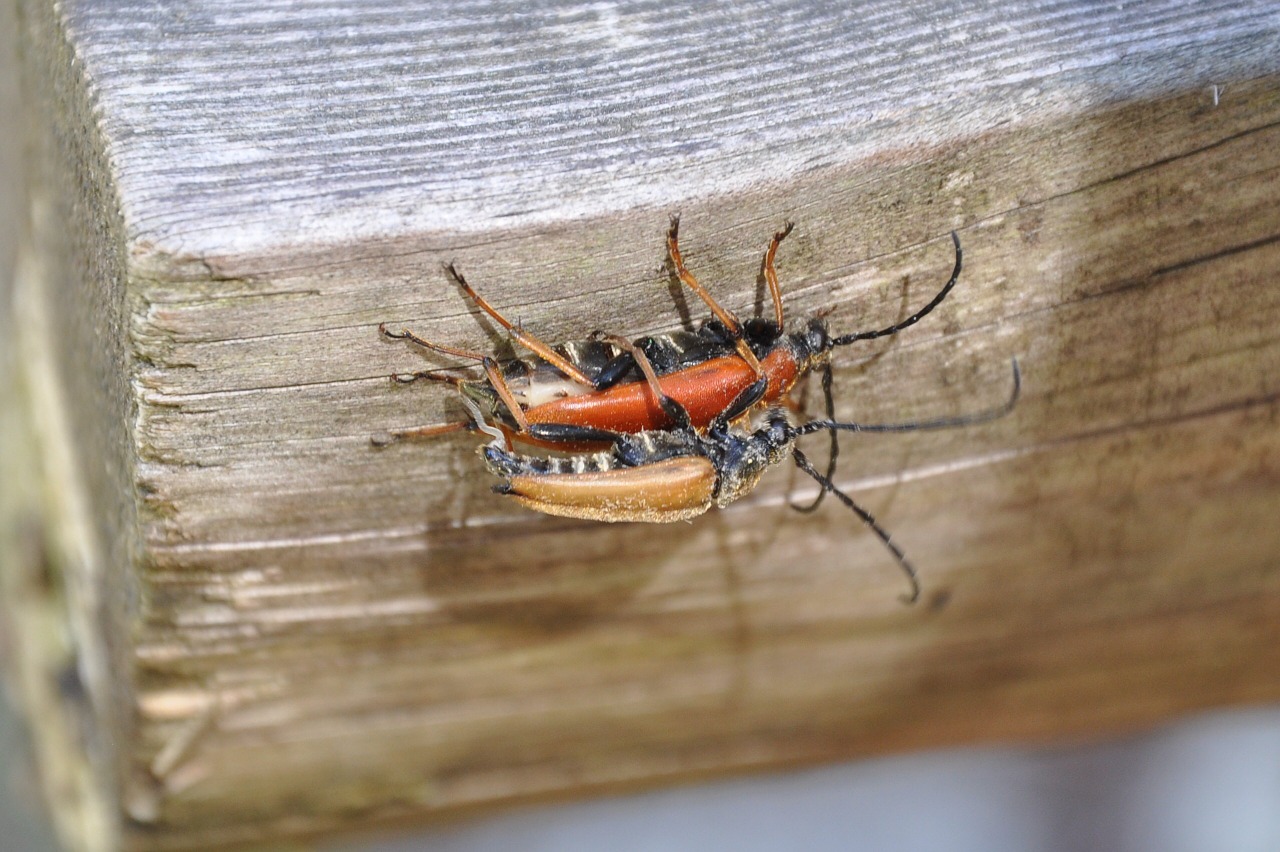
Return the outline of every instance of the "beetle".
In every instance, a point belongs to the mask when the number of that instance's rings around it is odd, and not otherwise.
[[[910,604],[919,598],[920,586],[915,567],[874,517],[834,484],[830,476],[819,472],[796,445],[797,438],[818,432],[904,432],[972,425],[1000,418],[1014,409],[1022,390],[1019,363],[1013,359],[1013,391],[1001,406],[973,414],[888,425],[858,424],[818,418],[795,426],[782,405],[768,405],[750,428],[734,425],[765,396],[768,381],[763,376],[742,392],[702,430],[696,427],[689,412],[674,398],[662,395],[658,402],[672,423],[671,428],[627,433],[564,425],[564,437],[609,442],[609,450],[587,454],[542,457],[519,454],[510,449],[506,433],[487,422],[485,414],[472,399],[463,398],[475,427],[493,438],[479,449],[489,470],[503,480],[494,490],[534,510],[553,515],[598,521],[663,523],[692,519],[714,506],[725,507],[753,490],[765,471],[789,455],[797,466],[858,516],[890,551],[911,586],[904,600]]]
[[[552,347],[508,320],[477,293],[452,263],[444,269],[478,307],[535,355],[501,364],[492,356],[430,342],[407,329],[392,332],[382,323],[378,329],[386,339],[405,340],[432,351],[470,361],[484,368],[485,379],[467,379],[434,371],[396,375],[395,381],[437,380],[453,384],[511,438],[547,447],[584,448],[591,442],[568,441],[561,426],[584,426],[612,432],[635,433],[663,428],[673,422],[658,401],[664,394],[682,405],[695,428],[705,428],[742,393],[763,377],[767,385],[759,404],[781,402],[810,370],[821,369],[827,419],[834,416],[830,354],[836,347],[895,334],[915,324],[938,306],[957,283],[963,265],[958,234],[951,232],[956,255],[951,277],[929,303],[904,320],[878,330],[833,336],[821,316],[811,319],[803,330],[786,333],[782,298],[774,261],[779,247],[794,227],[790,221],[774,234],[761,263],[774,311],[774,320],[755,318],[744,322],[717,302],[686,266],[679,248],[679,214],[672,216],[667,234],[668,258],[676,276],[706,304],[713,315],[696,332],[682,331],[642,338],[633,343],[599,334],[584,342]],[[374,442],[382,446],[404,438],[425,437],[476,427],[469,420],[401,430],[376,436]],[[838,451],[836,432],[832,432],[828,476],[833,475]],[[639,365],[635,353],[643,353],[652,368],[646,372]],[[804,510],[814,510],[826,492],[820,492],[818,499]]]

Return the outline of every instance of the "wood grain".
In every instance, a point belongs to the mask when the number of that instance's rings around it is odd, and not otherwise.
[[[715,773],[954,743],[1101,735],[1210,705],[1277,698],[1280,327],[1280,16],[1271,3],[1147,4],[860,4],[855,14],[822,3],[544,5],[518,12],[502,3],[152,3],[27,0],[28,92],[41,117],[34,316],[22,345],[46,351],[58,381],[35,384],[67,421],[81,465],[54,486],[82,493],[94,513],[76,583],[86,588],[84,674],[103,731],[102,798],[118,804],[126,846],[179,849]],[[578,338],[597,328],[634,337],[702,318],[662,268],[666,217],[679,209],[687,263],[730,308],[760,309],[759,253],[785,218],[798,223],[778,257],[788,315],[797,323],[823,310],[837,331],[874,328],[912,312],[948,277],[954,228],[966,250],[963,280],[940,310],[902,335],[835,354],[838,415],[882,423],[979,410],[1005,398],[1011,357],[1023,366],[1026,393],[1013,416],[981,428],[845,440],[839,481],[879,516],[921,569],[926,601],[906,609],[892,559],[851,515],[833,503],[811,517],[789,513],[784,500],[813,488],[781,469],[744,501],[689,525],[597,525],[536,516],[493,494],[468,436],[374,450],[372,433],[459,416],[449,388],[390,383],[388,375],[444,363],[379,338],[377,323],[404,324],[439,342],[488,351],[503,342],[440,271],[452,260],[494,305],[549,340]]]

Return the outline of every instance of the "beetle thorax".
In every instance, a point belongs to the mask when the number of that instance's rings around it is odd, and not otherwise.
[[[733,429],[707,438],[716,445],[715,459],[719,478],[715,498],[718,505],[723,507],[747,494],[754,488],[765,471],[777,464],[787,455],[794,441],[792,431],[784,412],[778,408],[771,408],[765,413],[762,425],[749,434]]]
[[[825,320],[817,317],[811,319],[804,330],[789,335],[790,344],[802,373],[822,364],[828,360],[832,347],[831,338]]]

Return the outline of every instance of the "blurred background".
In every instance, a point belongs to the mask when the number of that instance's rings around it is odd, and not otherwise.
[[[622,852],[668,850],[898,850],[1062,852],[1265,852],[1280,847],[1280,710],[1267,708],[1208,714],[1168,728],[1105,744],[940,751],[702,784],[572,804],[522,808],[481,819],[455,821],[439,827],[321,844],[323,852],[481,852],[516,849],[532,852],[606,849]],[[52,852],[58,848],[40,804],[30,753],[10,702],[0,700],[0,848],[17,852]]]

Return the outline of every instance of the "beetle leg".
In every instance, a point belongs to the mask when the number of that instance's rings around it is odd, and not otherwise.
[[[524,410],[516,400],[509,386],[497,361],[491,357],[486,356],[482,364],[491,385],[503,403],[507,408],[520,432],[528,432],[529,426]]]
[[[452,375],[436,370],[429,370],[410,373],[394,374],[390,377],[392,381],[401,384],[411,384],[420,380],[434,381],[451,384],[457,387],[461,386],[466,380],[459,376]]]
[[[784,315],[781,294],[774,262],[777,250],[782,240],[790,234],[794,227],[794,223],[786,221],[782,230],[775,232],[770,244],[764,255],[762,263],[764,275],[770,292],[775,314],[775,320],[780,333],[784,327]]]
[[[832,392],[833,374],[831,365],[829,361],[823,364],[822,383],[825,405],[825,413],[827,421],[834,421],[835,412]],[[829,430],[830,442],[828,465],[825,475],[828,480],[833,480],[836,472],[839,449],[838,430]],[[812,503],[805,505],[798,505],[794,503],[789,503],[792,509],[802,513],[809,513],[815,511],[821,504],[827,492],[824,487]]]
[[[509,332],[521,344],[574,380],[588,387],[595,388],[595,383],[575,365],[552,347],[536,337],[528,333],[508,320],[485,300],[470,285],[451,262],[445,266],[446,271],[478,307]]]
[[[473,428],[471,423],[466,421],[435,424],[376,434],[369,439],[375,447],[384,447],[403,440],[410,440],[422,438],[427,438],[459,431],[467,431]]]
[[[728,424],[744,414],[762,400],[768,388],[768,377],[763,375],[751,385],[743,389],[725,409],[712,420],[708,427],[708,432],[720,431],[727,428]]]
[[[490,384],[509,411],[520,432],[528,432],[528,423],[523,410],[517,402],[496,360],[490,356],[470,351],[430,342],[406,329],[396,332],[389,331],[384,324],[379,324],[379,332],[389,339],[406,339],[424,348],[452,356],[479,362],[485,371]]]
[[[594,383],[596,390],[601,391],[606,390],[618,384],[636,367],[634,359],[629,352],[624,351],[607,362],[600,370],[596,376]]]
[[[381,335],[390,340],[407,340],[426,349],[443,354],[476,362],[483,363],[488,356],[480,353],[431,342],[406,329],[402,329],[398,332],[393,332],[387,329],[385,323],[381,323],[378,328]],[[429,370],[422,373],[413,374],[415,378],[429,378]]]
[[[603,333],[596,333],[596,338],[612,344],[630,355],[641,372],[652,394],[676,428],[690,428],[691,420],[686,409],[676,400],[666,394],[662,387],[650,360],[643,350],[627,339],[614,335]]]
[[[621,433],[587,426],[559,423],[534,423],[529,425],[527,433],[531,437],[539,440],[558,443],[617,443],[621,437]]]
[[[711,295],[686,267],[679,249],[678,242],[679,214],[672,216],[667,238],[668,253],[678,278],[706,304],[713,314],[728,330],[734,340],[737,351],[758,375],[764,375],[759,361],[744,339],[742,322],[731,312],[719,305]]]

